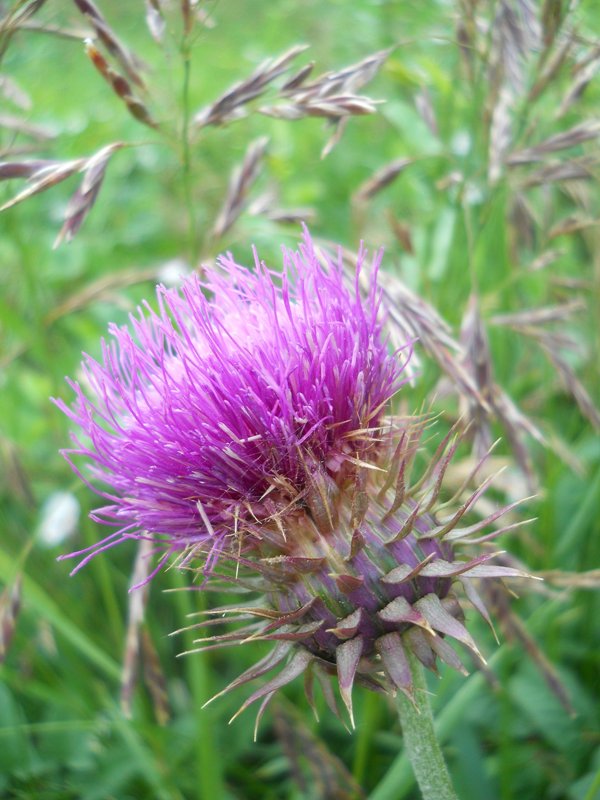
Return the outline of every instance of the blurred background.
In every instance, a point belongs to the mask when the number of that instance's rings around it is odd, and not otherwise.
[[[514,516],[537,521],[500,539],[499,545],[545,580],[542,588],[519,584],[509,611],[503,596],[490,598],[500,643],[475,615],[469,620],[490,668],[464,678],[443,666],[430,683],[441,736],[460,798],[600,799],[600,455],[598,397],[600,278],[600,112],[600,28],[595,0],[423,0],[216,2],[20,0],[0,3],[0,150],[0,337],[0,655],[0,797],[41,799],[170,798],[416,798],[394,710],[384,698],[355,689],[356,731],[351,734],[323,707],[317,723],[299,684],[290,686],[263,719],[255,744],[252,712],[226,725],[244,698],[242,689],[201,710],[202,703],[263,654],[260,644],[177,659],[193,645],[194,633],[168,636],[205,602],[197,592],[177,591],[189,580],[173,569],[156,576],[148,593],[127,594],[136,553],[135,542],[94,559],[75,577],[57,555],[88,546],[105,534],[86,515],[99,501],[73,474],[57,451],[69,443],[69,423],[48,398],[71,398],[64,375],[77,376],[82,350],[97,357],[108,322],[124,323],[140,301],[226,250],[251,267],[253,243],[269,264],[279,265],[281,244],[296,245],[305,220],[320,242],[385,249],[384,268],[394,336],[417,335],[418,377],[400,398],[404,410],[433,407],[443,431],[462,414],[472,434],[450,479],[458,486],[472,462],[499,436],[491,467],[506,467],[490,503],[536,494]]]

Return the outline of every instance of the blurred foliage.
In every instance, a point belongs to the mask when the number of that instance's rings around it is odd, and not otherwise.
[[[73,579],[56,555],[94,542],[99,534],[86,515],[95,500],[57,454],[68,441],[68,425],[47,398],[68,395],[63,377],[76,374],[82,349],[96,355],[108,321],[124,322],[141,298],[152,296],[154,284],[230,247],[241,262],[251,262],[250,244],[276,264],[280,243],[295,244],[300,230],[246,210],[221,240],[209,235],[227,193],[230,172],[258,136],[269,136],[269,150],[249,200],[269,190],[282,208],[312,207],[312,233],[354,249],[362,237],[370,247],[386,245],[386,268],[430,302],[458,332],[470,295],[476,291],[484,319],[582,299],[578,314],[558,321],[577,345],[564,357],[587,389],[598,389],[600,280],[598,138],[574,143],[555,163],[585,159],[586,179],[527,184],[544,160],[508,168],[504,158],[581,124],[597,123],[600,83],[593,76],[562,115],[556,113],[578,79],[577,64],[598,62],[600,47],[595,2],[529,2],[359,0],[355,2],[198,3],[207,18],[190,39],[190,77],[187,101],[179,3],[165,3],[168,24],[162,45],[146,29],[143,3],[101,2],[109,24],[142,61],[154,118],[168,123],[164,137],[139,124],[87,59],[80,37],[90,26],[72,2],[42,3],[26,29],[0,31],[0,79],[12,79],[31,100],[16,103],[2,80],[0,145],[4,160],[88,158],[111,141],[134,144],[113,154],[94,208],[73,242],[51,249],[78,178],[72,178],[0,214],[0,444],[2,635],[8,649],[0,689],[0,795],[9,798],[274,798],[352,797],[357,783],[375,800],[417,796],[399,755],[403,744],[395,715],[384,699],[356,690],[357,733],[350,735],[322,709],[320,724],[311,719],[301,685],[286,692],[301,716],[281,702],[263,721],[256,744],[250,714],[226,727],[241,698],[230,695],[202,711],[202,703],[262,654],[260,645],[178,660],[175,655],[192,642],[167,636],[201,603],[196,592],[164,593],[183,584],[172,570],[154,580],[145,624],[165,677],[171,718],[162,721],[151,678],[139,676],[130,719],[118,707],[133,544],[95,559]],[[518,645],[502,640],[500,646],[476,619],[471,620],[499,681],[495,690],[477,672],[466,680],[444,670],[432,688],[451,771],[463,800],[518,797],[581,800],[600,798],[600,709],[597,703],[600,599],[596,591],[549,586],[548,596],[525,594],[513,605],[557,672],[576,714],[570,717]],[[600,568],[600,448],[597,435],[534,342],[514,329],[488,323],[495,380],[543,428],[551,446],[528,442],[541,489],[527,507],[538,519],[526,532],[506,537],[506,547],[535,571],[585,572]],[[315,117],[292,122],[254,114],[228,125],[199,130],[187,158],[181,147],[184,103],[195,113],[252,70],[299,42],[311,45],[299,63],[315,60],[317,73],[340,69],[386,47],[394,50],[365,92],[382,102],[376,114],[350,119],[341,140],[325,159],[319,156],[332,131],[329,122]],[[514,8],[519,20],[533,6],[546,20],[531,63],[516,55],[521,82],[503,109],[489,69],[500,8]],[[557,49],[573,31],[569,57],[535,100],[530,93],[544,68],[544,47],[554,28]],[[59,491],[75,497],[83,512],[67,524],[64,505],[51,525],[74,534],[70,542],[46,541],[49,498]],[[366,204],[356,201],[357,190],[380,168],[398,157],[412,161]],[[422,356],[421,374],[406,402],[416,410],[438,385],[440,370]],[[14,115],[44,130],[43,139],[4,123]],[[501,136],[499,175],[489,175],[492,136]],[[0,201],[10,201],[24,184],[0,182]],[[437,405],[452,418],[457,400],[441,396]],[[512,493],[524,491],[523,478],[511,467]],[[293,749],[310,747],[311,758],[295,765]],[[29,6],[0,2],[1,14]],[[71,37],[48,32],[51,27],[74,32]],[[339,793],[325,787],[333,774]],[[14,588],[22,574],[22,597]]]

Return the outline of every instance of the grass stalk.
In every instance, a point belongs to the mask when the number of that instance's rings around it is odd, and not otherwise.
[[[196,226],[196,219],[194,211],[192,153],[190,134],[191,110],[190,105],[190,85],[192,69],[191,58],[191,42],[189,34],[185,34],[182,43],[181,52],[183,72],[182,101],[181,149],[182,157],[182,178],[184,202],[188,223],[188,249],[190,264],[194,266],[199,254],[199,239]]]
[[[186,683],[191,693],[196,730],[197,796],[199,800],[207,798],[223,798],[227,797],[223,782],[221,767],[223,760],[217,749],[212,722],[212,709],[202,709],[202,705],[209,699],[212,693],[209,668],[206,654],[192,657],[185,656]],[[186,591],[182,573],[174,568],[171,573],[174,577],[174,585],[179,591],[175,592],[178,608],[178,619],[184,620],[193,612],[201,611],[206,601],[204,593]],[[193,649],[194,631],[188,631],[183,636],[182,649]]]

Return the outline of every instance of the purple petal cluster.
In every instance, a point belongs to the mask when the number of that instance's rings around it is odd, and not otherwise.
[[[239,528],[260,537],[260,520],[273,515],[273,509],[309,501],[315,477],[340,485],[353,464],[372,459],[376,431],[383,418],[389,398],[398,390],[405,360],[391,352],[383,332],[377,276],[381,254],[367,267],[365,250],[358,252],[354,281],[349,281],[341,262],[320,256],[307,233],[297,253],[284,249],[282,270],[272,270],[256,257],[253,272],[237,264],[230,255],[220,258],[218,265],[188,279],[179,291],[158,286],[156,310],[145,304],[125,327],[111,326],[99,360],[84,355],[82,382],[68,381],[76,396],[72,406],[55,401],[80,430],[64,455],[83,478],[106,502],[92,514],[94,519],[118,529],[89,552],[83,560],[126,539],[148,537],[166,543],[166,556],[185,549],[204,550],[210,561],[228,548]],[[358,288],[361,271],[368,271],[368,294]]]

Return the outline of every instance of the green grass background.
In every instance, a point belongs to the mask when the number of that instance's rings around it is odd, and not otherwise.
[[[62,551],[92,543],[101,533],[85,516],[96,501],[57,454],[68,443],[68,423],[47,398],[69,395],[63,376],[76,374],[82,349],[96,356],[108,321],[124,322],[141,298],[152,296],[158,268],[170,259],[188,257],[192,249],[179,153],[132,120],[86,59],[81,42],[28,31],[16,35],[2,62],[2,72],[17,79],[33,100],[27,119],[50,127],[57,136],[37,152],[46,157],[72,158],[91,154],[112,140],[146,143],[115,154],[94,210],[73,243],[51,250],[74,181],[62,184],[0,215],[0,442],[2,446],[0,579],[7,588],[23,573],[22,607],[0,682],[0,797],[101,800],[137,798],[313,798],[342,796],[323,789],[339,758],[373,800],[418,797],[404,762],[398,721],[385,700],[355,689],[357,729],[352,735],[323,709],[319,724],[312,719],[301,684],[290,686],[278,714],[297,723],[317,749],[304,768],[308,785],[299,787],[272,714],[266,714],[257,744],[252,742],[253,716],[249,711],[228,728],[227,721],[245,696],[242,690],[201,711],[201,703],[263,654],[260,644],[178,660],[186,640],[168,637],[201,602],[196,592],[165,593],[185,581],[171,570],[154,580],[146,619],[167,683],[172,718],[161,726],[143,680],[136,689],[131,720],[118,707],[133,544],[97,558],[71,579],[68,564],[54,560]],[[289,123],[255,115],[222,129],[208,129],[192,149],[193,218],[204,258],[215,255],[206,234],[224,198],[229,172],[254,137],[269,135],[270,149],[257,189],[277,185],[282,207],[311,206],[317,213],[312,232],[355,249],[362,237],[370,247],[386,245],[385,267],[433,303],[453,326],[457,326],[476,282],[485,314],[522,310],[571,298],[556,277],[581,280],[588,307],[571,327],[582,347],[574,367],[598,400],[600,252],[596,227],[549,241],[549,222],[573,213],[573,197],[556,187],[532,190],[527,196],[534,216],[530,241],[517,241],[510,215],[515,179],[509,175],[492,188],[486,182],[485,73],[471,84],[464,77],[454,33],[460,3],[377,0],[314,2],[220,0],[205,6],[216,27],[200,31],[192,51],[190,108],[197,110],[264,60],[301,41],[311,46],[301,63],[315,59],[317,72],[340,68],[382,48],[395,47],[383,70],[364,92],[385,100],[377,115],[351,120],[339,146],[323,161],[319,154],[330,132],[320,119]],[[470,620],[500,682],[495,691],[476,672],[466,679],[443,668],[431,687],[450,768],[461,799],[592,800],[600,797],[600,600],[596,591],[554,591],[554,597],[524,596],[514,606],[567,687],[576,715],[568,715],[520,648],[495,640],[476,619]],[[555,431],[582,465],[577,473],[552,450],[531,445],[542,491],[526,510],[539,518],[528,531],[507,537],[503,545],[535,570],[591,570],[600,567],[600,442],[535,347],[502,328],[490,330],[496,380],[550,432]],[[181,119],[183,75],[175,30],[166,54],[145,30],[142,3],[105,0],[101,6],[120,37],[146,61],[155,114],[161,119]],[[600,85],[596,79],[563,121],[552,116],[571,79],[565,70],[538,103],[518,108],[519,131],[533,125],[537,141],[599,113]],[[300,231],[245,214],[220,245],[250,262],[250,245],[275,262],[281,243],[295,244]],[[74,540],[48,550],[35,539],[46,499],[58,490],[74,493],[83,510]],[[352,205],[350,196],[378,167],[399,156],[416,161],[362,212]],[[83,28],[86,23],[67,0],[54,0],[35,19]],[[432,136],[414,107],[414,93],[426,86],[437,114],[440,136]],[[592,0],[575,11],[585,45],[600,34]],[[477,199],[467,204],[459,192],[440,189],[440,182],[456,169],[466,175]],[[418,409],[440,376],[427,362],[408,403]],[[386,223],[389,209],[410,228],[414,253],[404,253]],[[551,270],[527,271],[526,266],[551,245],[563,250]],[[597,172],[587,184],[589,217],[599,215]],[[15,182],[0,184],[0,199],[7,200],[20,188]],[[596,154],[597,143],[573,151]],[[3,147],[16,144],[5,131]],[[471,142],[466,154],[456,142]]]

